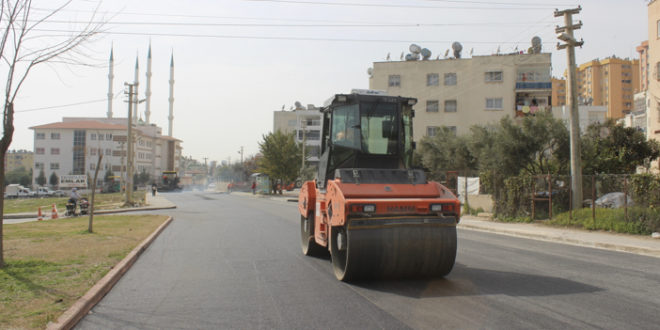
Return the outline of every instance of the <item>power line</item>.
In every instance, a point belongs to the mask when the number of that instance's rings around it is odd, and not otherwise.
[[[534,6],[541,6],[544,8],[548,8],[547,4],[534,4],[526,2],[491,2],[483,1],[461,0],[426,0],[424,1],[437,2],[451,3],[468,4],[477,4],[500,5],[511,5]],[[554,6],[563,6],[565,5],[557,4]]]
[[[95,100],[91,100],[74,103],[52,106],[45,107],[20,110],[15,111],[15,113],[30,112],[34,111],[45,110],[61,108],[80,105],[96,103],[103,102],[107,102],[107,99],[97,99]]]
[[[138,22],[134,21],[130,22],[126,21],[118,22],[111,21],[107,22],[97,21],[76,21],[50,20],[44,23],[65,24],[92,24],[115,25],[143,25],[166,26],[184,26],[207,27],[222,27],[226,26],[249,27],[433,27],[456,26],[490,26],[494,25],[501,26],[518,26],[541,25],[537,22],[482,22],[460,23],[367,23],[349,24],[345,23],[337,24],[276,24],[254,23],[213,23],[169,22]]]
[[[123,32],[101,31],[98,34],[117,35],[154,36],[171,37],[202,38],[227,39],[242,39],[265,40],[278,40],[301,41],[316,41],[339,42],[363,42],[386,43],[407,43],[411,40],[381,39],[363,39],[341,38],[323,38],[301,37],[264,36],[247,36],[212,34],[193,34],[171,33],[157,33],[135,32]],[[481,44],[514,44],[524,42],[522,41],[507,42],[491,41],[465,41],[466,43]],[[33,31],[45,32],[74,33],[79,31],[71,30],[43,29],[33,29]],[[418,40],[419,43],[450,43],[455,40]]]
[[[447,6],[412,5],[382,4],[363,3],[353,2],[332,2],[314,1],[292,0],[245,0],[243,1],[260,2],[267,2],[291,4],[313,5],[336,6],[363,7],[397,8],[407,8],[430,9],[450,9],[473,10],[541,10],[554,9],[554,7],[544,6],[546,7],[540,7],[536,5],[532,7],[516,7],[483,7],[477,6],[469,7]],[[476,4],[480,4],[483,2],[473,2]]]

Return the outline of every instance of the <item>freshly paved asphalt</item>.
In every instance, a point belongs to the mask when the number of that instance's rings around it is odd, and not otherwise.
[[[83,329],[175,329],[276,328],[281,329],[324,328],[381,329],[494,328],[498,329],[561,328],[657,329],[660,306],[660,263],[657,258],[539,241],[459,229],[459,248],[456,267],[446,279],[428,280],[386,281],[345,284],[334,278],[329,260],[302,256],[299,245],[299,217],[294,203],[234,195],[190,192],[164,195],[179,207],[175,210],[159,211],[174,216],[175,220],[148,249],[112,290],[76,328]]]

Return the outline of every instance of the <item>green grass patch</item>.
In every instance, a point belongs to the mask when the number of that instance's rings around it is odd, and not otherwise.
[[[628,216],[626,217],[624,209],[596,208],[595,221],[592,215],[592,209],[586,208],[575,211],[571,219],[568,212],[560,213],[551,220],[546,222],[548,225],[573,227],[591,230],[603,230],[621,233],[645,235],[651,234],[652,232],[660,230],[660,211],[654,208],[630,207],[628,210]]]
[[[30,198],[8,199],[4,199],[4,213],[8,214],[12,213],[37,212],[39,207],[42,206],[42,212],[50,214],[52,204],[56,204],[57,208],[60,213],[64,212],[68,197],[50,197],[46,198]],[[105,194],[97,193],[95,196],[96,203],[95,210],[103,210],[121,208],[125,200],[125,195],[121,193],[111,193]],[[146,191],[137,191],[133,193],[133,200],[144,206]],[[81,196],[91,199],[91,194],[85,194]]]
[[[166,220],[167,216],[147,215],[136,216],[125,215],[121,216],[96,216],[94,220],[94,233],[87,233],[88,217],[3,225],[6,267],[0,269],[0,329],[17,328],[44,329],[49,321],[54,321],[135,247]]]

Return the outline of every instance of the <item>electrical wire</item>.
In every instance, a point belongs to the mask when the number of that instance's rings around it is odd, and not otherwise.
[[[89,104],[104,102],[107,102],[107,99],[94,99],[96,100],[91,100],[61,105],[50,106],[46,107],[35,108],[22,110],[17,110],[13,112],[17,113],[30,112],[37,111],[55,109],[63,108],[73,106]]]
[[[314,5],[335,6],[364,7],[395,8],[405,8],[428,9],[450,9],[473,10],[540,10],[553,9],[556,7],[539,7],[538,5],[531,7],[483,7],[477,6],[469,7],[447,6],[412,5],[382,4],[377,4],[353,2],[332,2],[314,1],[292,0],[244,0],[242,1],[257,2],[267,2],[289,4]]]

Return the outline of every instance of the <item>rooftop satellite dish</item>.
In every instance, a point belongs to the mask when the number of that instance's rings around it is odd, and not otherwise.
[[[540,37],[536,36],[534,36],[531,41],[532,42],[532,46],[539,46],[541,45],[541,41],[542,41]]]
[[[369,67],[367,71],[368,74],[371,78],[373,75],[373,68]]]
[[[432,53],[429,49],[425,48],[424,47],[421,51],[421,53],[423,60],[427,60],[431,57]]]
[[[414,54],[408,54],[405,56],[405,60],[408,61],[414,61],[418,60],[420,56],[419,54]]]
[[[463,48],[461,44],[459,42],[456,42],[452,43],[452,48],[454,52],[454,57],[458,59],[459,58],[461,58],[461,52]]]
[[[301,103],[298,101],[297,101],[293,104],[295,105],[295,109],[301,109],[303,108]]]
[[[411,44],[409,48],[410,52],[413,54],[419,54],[421,51],[422,50],[421,47],[415,44]]]

